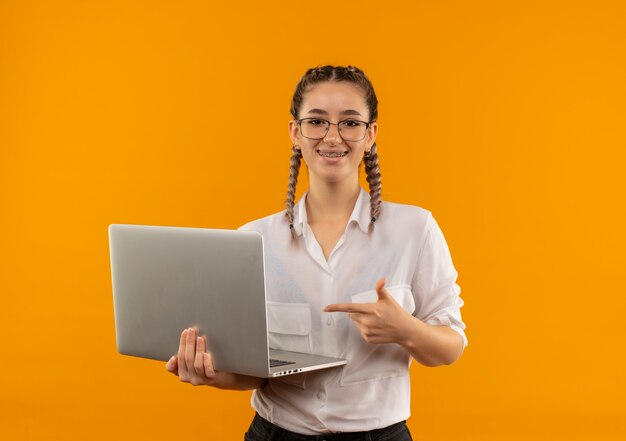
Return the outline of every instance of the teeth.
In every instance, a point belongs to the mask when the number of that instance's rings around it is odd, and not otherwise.
[[[318,153],[320,156],[333,158],[338,157],[342,157],[348,154],[346,153],[348,152],[338,153],[333,152],[331,153],[325,153],[321,151],[318,150]]]

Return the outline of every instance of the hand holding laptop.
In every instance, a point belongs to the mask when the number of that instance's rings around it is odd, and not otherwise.
[[[215,386],[224,375],[223,373],[215,372],[210,354],[206,352],[206,343],[204,337],[197,336],[194,328],[188,328],[181,333],[178,353],[167,362],[166,367],[169,371],[178,376],[182,382],[188,382],[195,386],[202,385],[206,385]]]
[[[231,389],[244,390],[260,388],[267,380],[263,378],[247,376],[214,370],[211,356],[206,350],[206,338],[203,336],[198,336],[195,328],[189,328],[184,330],[181,334],[179,347],[177,355],[172,356],[166,364],[166,369],[173,374],[178,376],[182,382],[187,382],[195,386],[205,385],[225,389]]]

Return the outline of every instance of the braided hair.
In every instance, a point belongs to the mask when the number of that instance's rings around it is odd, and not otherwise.
[[[292,155],[290,161],[290,172],[286,204],[287,204],[286,218],[287,218],[293,238],[295,239],[296,235],[293,224],[294,215],[293,211],[295,196],[295,191],[300,168],[302,155],[301,151],[297,149],[295,145],[292,148]]]
[[[378,100],[371,83],[363,71],[355,66],[346,66],[318,65],[317,67],[308,69],[297,85],[293,97],[290,111],[293,118],[297,120],[304,98],[304,94],[310,85],[328,81],[349,81],[365,92],[365,101],[369,109],[370,117],[370,122],[375,122],[378,115]],[[374,143],[370,151],[365,153],[364,158],[365,169],[370,190],[370,222],[368,230],[371,235],[375,221],[379,218],[381,209],[381,180],[376,143]],[[290,161],[290,172],[287,196],[285,217],[289,224],[290,229],[293,239],[297,237],[293,224],[294,216],[293,212],[296,186],[302,157],[302,152],[294,144]]]
[[[381,207],[381,177],[378,162],[378,155],[376,151],[376,143],[374,143],[370,151],[365,154],[364,160],[367,177],[367,181],[370,189],[370,214],[371,218],[369,226],[369,233],[373,232],[374,222],[379,218]]]

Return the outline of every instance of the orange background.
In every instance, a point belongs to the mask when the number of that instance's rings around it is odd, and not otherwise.
[[[356,64],[368,74],[380,99],[378,144],[385,200],[422,206],[432,211],[443,229],[458,272],[469,346],[456,364],[435,368],[412,366],[412,416],[408,423],[416,440],[626,439],[626,388],[624,378],[624,263],[625,239],[626,3],[619,1],[334,2],[82,1],[4,1],[0,1],[0,267],[2,356],[0,367],[0,431],[6,440],[141,439],[241,439],[253,415],[248,392],[225,391],[183,384],[165,370],[164,363],[118,355],[115,343],[107,228],[112,223],[232,228],[283,209],[291,145],[287,130],[290,101],[297,81],[307,68],[320,64]],[[302,173],[297,196],[306,189],[307,175]]]

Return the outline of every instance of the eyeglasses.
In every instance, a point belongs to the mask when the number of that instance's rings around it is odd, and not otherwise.
[[[371,123],[352,119],[343,120],[336,123],[331,123],[326,120],[318,118],[303,118],[296,121],[300,127],[302,135],[306,138],[316,140],[323,139],[327,134],[331,124],[338,126],[339,133],[342,139],[346,141],[359,141],[365,138],[368,129]]]

